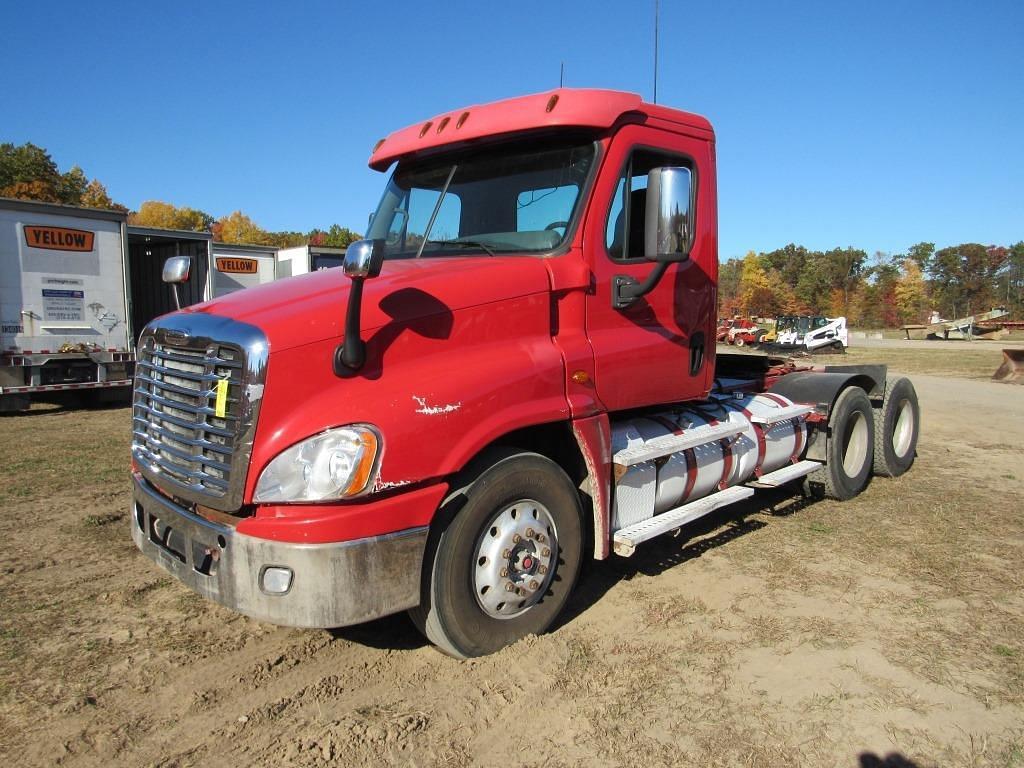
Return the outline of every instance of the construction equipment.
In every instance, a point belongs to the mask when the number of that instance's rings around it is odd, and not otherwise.
[[[991,379],[1004,383],[1009,383],[1024,384],[1024,349],[1003,349],[1003,362],[993,375]]]
[[[949,321],[939,319],[937,313],[933,313],[933,319],[930,323],[905,325],[900,328],[905,331],[907,339],[938,339],[942,340],[957,339],[972,340],[988,333],[992,330],[979,329],[978,326],[988,325],[993,321],[1007,316],[1009,312],[1004,308],[996,308],[987,312],[968,316]]]
[[[822,316],[786,316],[778,318],[776,325],[776,338],[774,342],[762,344],[762,348],[770,351],[805,352],[818,354],[831,352],[843,353],[848,345],[848,335],[845,317],[829,318]]]

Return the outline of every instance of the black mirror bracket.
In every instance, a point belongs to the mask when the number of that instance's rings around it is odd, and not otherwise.
[[[360,323],[363,286],[366,279],[376,277],[381,271],[384,255],[384,242],[380,240],[361,240],[350,244],[346,250],[343,266],[345,275],[351,280],[351,285],[346,313],[343,341],[335,350],[332,369],[337,376],[345,378],[354,376],[364,365],[366,358],[366,345],[361,336]]]
[[[366,346],[360,335],[360,318],[364,278],[353,278],[347,308],[343,342],[335,350],[333,367],[334,373],[340,377],[349,377],[355,375],[365,362],[366,356]]]
[[[650,292],[654,288],[664,275],[669,265],[667,261],[657,262],[645,280],[641,283],[636,279],[627,275],[617,275],[613,277],[612,286],[612,306],[616,309],[624,309],[632,305],[636,300]]]

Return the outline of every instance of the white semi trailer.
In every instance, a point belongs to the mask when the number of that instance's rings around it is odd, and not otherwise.
[[[327,246],[301,245],[277,250],[277,277],[281,278],[314,272],[333,267],[341,266],[347,249]]]
[[[149,321],[176,308],[174,291],[160,279],[164,261],[171,256],[190,256],[192,265],[190,281],[179,289],[182,306],[203,301],[276,279],[276,250],[272,247],[213,243],[211,234],[127,225],[125,213],[0,198],[0,412],[27,408],[32,398],[78,389],[88,399],[101,400],[129,393],[134,370],[136,337]]]
[[[0,198],[0,411],[24,409],[33,394],[71,389],[92,390],[97,398],[105,390],[130,386],[134,360],[126,296],[125,262],[126,215],[120,212],[85,209]]]

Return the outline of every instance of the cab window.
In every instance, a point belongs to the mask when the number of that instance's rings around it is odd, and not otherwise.
[[[606,226],[606,248],[610,257],[615,260],[630,260],[643,258],[647,183],[647,174],[654,168],[667,166],[692,167],[692,163],[687,158],[674,154],[639,148],[632,153],[617,184]]]

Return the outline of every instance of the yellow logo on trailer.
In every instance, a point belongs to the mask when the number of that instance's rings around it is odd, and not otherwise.
[[[23,229],[26,245],[33,248],[68,251],[89,252],[93,250],[95,232],[61,227],[30,225],[25,225]]]
[[[238,258],[218,257],[216,260],[216,269],[223,273],[250,274],[256,274],[258,270],[258,262],[254,259]]]

